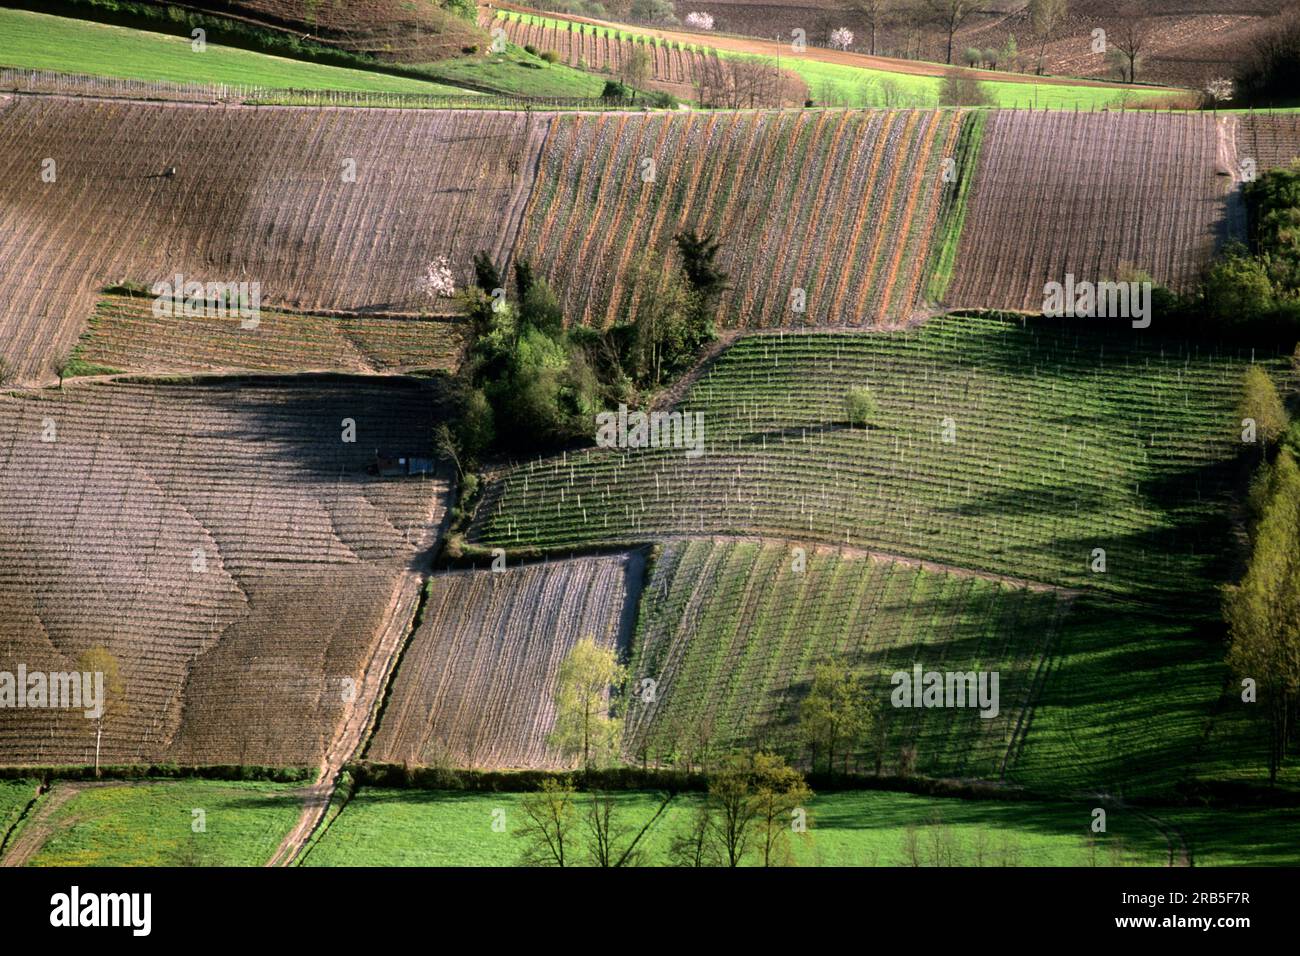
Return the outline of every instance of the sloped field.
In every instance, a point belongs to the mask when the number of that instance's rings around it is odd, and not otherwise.
[[[73,671],[92,648],[107,649],[121,674],[121,692],[104,723],[103,760],[307,764],[319,760],[389,618],[413,610],[404,569],[435,539],[447,491],[443,480],[431,478],[378,479],[365,473],[378,448],[389,454],[431,456],[437,400],[429,390],[405,384],[308,380],[221,380],[202,385],[109,384],[0,400],[0,659],[0,670]],[[77,711],[0,709],[0,763],[89,763],[95,750],[93,724]],[[349,421],[355,425],[355,442],[342,441]]]
[[[459,364],[469,332],[465,323],[452,318],[419,318],[411,316],[327,316],[262,309],[255,328],[242,328],[239,316],[183,317],[155,316],[152,298],[117,294],[102,296],[77,349],[77,357],[86,364],[129,371],[138,370],[180,372],[233,369],[263,371],[336,370],[363,373],[398,371],[405,369],[453,369]]]
[[[1042,311],[1045,282],[1065,282],[1067,273],[1090,282],[1119,279],[1126,266],[1146,271],[1158,282],[1180,291],[1190,287],[1226,235],[1229,176],[1217,177],[1218,137],[1215,119],[1211,115],[1083,113],[999,111],[989,116],[951,284],[944,303],[951,307]]]
[[[307,34],[314,40],[349,51],[373,55],[380,59],[406,63],[418,63],[460,55],[462,46],[486,44],[486,37],[475,25],[436,2],[406,2],[402,0],[354,0],[322,2],[315,0],[206,0],[202,8],[301,36]]]
[[[504,30],[508,40],[520,46],[532,46],[540,52],[553,51],[569,66],[621,75],[633,51],[644,50],[648,55],[649,74],[646,83],[650,88],[663,90],[682,98],[697,99],[701,89],[715,90],[725,80],[736,60],[723,58],[714,48],[644,37],[637,41],[634,36],[579,22],[523,15],[503,11],[495,20],[484,14],[480,22],[487,26]],[[808,96],[807,86],[796,74],[783,69],[779,94],[780,105],[801,106]],[[778,90],[775,84],[763,85],[761,92],[753,82],[756,102],[741,102],[747,106],[778,106]]]
[[[49,379],[52,360],[73,348],[99,288],[125,279],[149,286],[181,273],[188,282],[260,282],[263,305],[308,310],[389,311],[448,310],[447,300],[428,302],[417,285],[432,260],[446,254],[459,286],[472,276],[472,255],[481,249],[504,261],[530,188],[546,120],[522,113],[490,112],[236,108],[73,101],[52,97],[25,97],[0,106],[0,353],[25,379]]]
[[[1111,331],[1092,325],[953,317],[901,333],[855,335],[785,333],[740,339],[695,382],[676,409],[702,415],[707,452],[691,459],[682,448],[592,449],[520,465],[489,486],[470,532],[481,543],[518,548],[638,541],[665,535],[736,533],[801,538],[868,548],[1062,585],[1159,596],[1205,589],[1224,578],[1228,482],[1241,449],[1234,409],[1249,356],[1217,355],[1127,329]],[[869,386],[880,408],[869,429],[849,426],[843,401],[852,386]],[[1091,570],[1097,547],[1106,550],[1106,571]]]
[[[1236,146],[1239,158],[1254,158],[1259,173],[1274,167],[1286,166],[1300,159],[1300,113],[1253,113],[1236,117]]]
[[[1198,631],[1207,621],[1185,613],[1162,616],[1138,605],[856,551],[785,541],[716,538],[671,540],[662,546],[641,602],[629,686],[655,681],[654,700],[630,697],[625,747],[629,759],[692,765],[735,747],[770,747],[807,766],[813,752],[797,731],[800,709],[817,665],[831,659],[859,670],[868,680],[885,732],[842,746],[836,769],[898,774],[905,750],[913,750],[918,773],[1008,781],[1056,792],[1106,785],[1132,792],[1169,786],[1229,752],[1258,754],[1258,741],[1219,740],[1221,671],[1219,644]],[[894,708],[890,676],[919,664],[925,671],[998,673],[999,714],[981,719],[976,708]],[[795,570],[796,548],[804,548],[804,571]]]
[[[545,742],[555,720],[553,699],[557,674],[564,657],[581,638],[591,637],[604,646],[625,645],[642,573],[642,555],[635,553],[508,568],[505,572],[450,572],[432,576],[422,623],[403,656],[383,718],[367,754],[374,760],[421,764],[449,762],[454,765],[489,768],[550,767],[562,765],[563,757]]]
[[[256,866],[264,864],[299,812],[294,786],[257,782],[190,780],[156,781],[98,783],[58,782],[34,809],[22,831],[22,839],[5,858],[6,865],[59,866]],[[202,810],[205,830],[196,833],[193,829],[195,809]]]
[[[774,748],[806,764],[811,753],[798,736],[799,709],[816,666],[833,659],[863,670],[888,732],[878,749],[882,768],[892,773],[902,747],[915,747],[918,771],[937,776],[998,777],[1025,730],[1042,660],[1069,605],[1061,593],[875,557],[858,552],[806,547],[806,569],[795,571],[795,544],[790,542],[714,539],[670,542],[663,549],[643,599],[631,672],[631,687],[655,681],[655,699],[630,698],[625,746],[630,759],[699,761],[743,745]],[[890,705],[891,673],[911,670],[916,662],[926,670],[999,672],[998,713],[983,719],[976,708],[896,709]],[[875,742],[855,741],[848,756],[837,755],[836,770],[875,771],[877,756]]]
[[[598,325],[637,315],[641,296],[634,287],[635,265],[645,253],[669,255],[673,236],[685,228],[722,237],[720,263],[733,285],[720,305],[721,324],[734,327],[797,325],[869,325],[906,320],[917,306],[942,194],[939,165],[955,146],[963,117],[958,111],[799,112],[559,116],[552,123],[517,254],[536,263],[562,296],[570,318]],[[794,312],[795,290],[804,291],[806,311]]]

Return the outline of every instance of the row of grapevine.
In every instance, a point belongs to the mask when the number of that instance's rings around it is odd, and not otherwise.
[[[642,574],[642,556],[632,553],[507,568],[503,571],[445,572],[431,577],[423,620],[404,654],[381,722],[367,755],[381,761],[490,768],[556,767],[566,765],[565,757],[546,741],[555,721],[554,697],[558,668],[578,640],[589,637],[606,647],[627,645],[628,608],[634,606]]]
[[[1210,114],[1021,112],[997,111],[989,116],[951,284],[944,303],[951,307],[1043,311],[1045,283],[1065,283],[1068,274],[1088,283],[1122,279],[1131,269],[1148,273],[1156,282],[1181,291],[1189,287],[1209,262],[1225,232],[1231,178],[1219,175],[1217,123]]]
[[[499,11],[496,19],[483,21],[495,29],[501,29],[512,43],[557,55],[561,61],[574,68],[622,76],[634,52],[642,51],[646,57],[647,75],[638,83],[685,98],[698,99],[702,90],[714,91],[737,60],[721,57],[716,49],[621,33],[602,27],[527,15],[511,11]],[[761,105],[776,105],[778,97],[782,105],[799,106],[808,98],[807,86],[797,74],[783,70],[780,91],[765,90]]]
[[[1257,171],[1290,165],[1300,159],[1300,114],[1292,113],[1253,113],[1236,117],[1236,150],[1239,158],[1253,159]]]
[[[188,385],[101,384],[0,399],[0,627],[0,670],[65,671],[77,669],[86,652],[103,647],[116,661],[123,687],[104,727],[104,760],[305,763],[318,761],[349,701],[347,680],[358,681],[375,642],[407,585],[406,567],[436,539],[448,488],[442,476],[379,478],[367,473],[375,454],[432,456],[436,402],[429,390],[406,383],[304,379],[235,379]],[[0,709],[0,763],[84,763],[95,738],[81,713]]]
[[[154,315],[152,298],[129,295],[108,295],[101,298],[78,347],[77,356],[88,365],[118,369],[181,372],[234,369],[260,371],[344,370],[358,373],[396,371],[408,369],[455,369],[463,353],[469,329],[453,317],[431,318],[351,315],[335,316],[260,310],[254,323],[234,315],[222,317]]]
[[[883,741],[854,741],[848,752],[837,755],[836,770],[873,771],[878,757],[889,773],[903,747],[915,747],[919,771],[940,776],[998,778],[1031,701],[1034,677],[1068,604],[1059,592],[958,573],[922,569],[919,565],[850,551],[769,540],[711,538],[670,541],[664,545],[642,599],[630,676],[633,689],[652,685],[655,693],[630,696],[624,746],[630,759],[697,764],[740,746],[772,748],[806,765],[811,754],[798,729],[800,707],[817,665],[833,661],[858,670],[868,679],[870,696],[884,725]],[[998,715],[982,719],[975,708],[899,709],[890,705],[890,676],[919,662],[925,670],[998,672]]]
[[[1225,498],[1237,456],[1244,453],[1235,405],[1250,355],[1213,355],[1194,346],[1092,324],[952,317],[890,334],[771,333],[740,339],[695,382],[676,409],[703,416],[705,454],[690,458],[682,448],[587,449],[518,465],[489,486],[471,529],[473,539],[492,545],[542,548],[711,533],[766,534],[857,546],[1061,585],[1159,597],[1205,588],[1223,578],[1228,525]],[[856,386],[868,386],[878,406],[865,428],[848,420],[845,395]],[[1281,368],[1282,358],[1260,354],[1269,367]],[[1103,571],[1095,549],[1106,551]]]
[[[188,282],[259,282],[264,305],[306,310],[402,311],[433,306],[419,285],[431,262],[445,256],[457,288],[473,276],[472,255],[482,249],[505,262],[526,200],[548,120],[521,113],[221,108],[24,97],[0,108],[0,353],[21,378],[49,379],[52,359],[71,350],[102,286],[125,279],[148,286],[181,273]]]
[[[724,237],[719,265],[729,274],[731,287],[719,306],[724,325],[739,327],[884,324],[908,319],[916,308],[943,184],[940,163],[954,146],[963,116],[957,112],[891,111],[555,117],[544,149],[538,178],[519,239],[517,255],[535,262],[563,297],[570,316],[598,326],[634,315],[653,283],[626,281],[640,271],[662,272],[655,257],[672,257],[672,236],[687,228]]]

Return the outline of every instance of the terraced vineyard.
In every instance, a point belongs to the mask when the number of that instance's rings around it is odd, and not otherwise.
[[[405,652],[384,715],[367,756],[380,761],[493,768],[563,766],[563,757],[545,742],[555,720],[554,690],[558,669],[568,651],[581,639],[590,636],[603,646],[626,645],[642,574],[642,556],[635,553],[510,568],[503,572],[480,571],[439,573],[431,578],[423,621]]]
[[[406,383],[302,379],[287,380],[209,380],[205,385],[100,384],[0,398],[0,487],[0,661],[25,661],[30,671],[70,671],[95,647],[116,659],[121,685],[116,705],[105,718],[102,757],[107,762],[170,760],[202,763],[311,764],[321,759],[384,630],[410,620],[419,584],[405,570],[436,539],[447,489],[440,477],[382,479],[366,474],[377,447],[386,453],[431,457],[438,402],[433,391]],[[95,728],[80,712],[0,709],[0,761],[6,764],[91,763],[94,755]],[[356,440],[343,440],[351,421]]]
[[[656,689],[653,701],[630,698],[625,745],[630,759],[699,761],[741,746],[774,748],[806,764],[808,752],[798,736],[799,707],[816,665],[836,658],[864,671],[888,724],[887,740],[879,747],[881,764],[891,773],[903,746],[915,747],[918,772],[939,776],[998,778],[1022,740],[1043,659],[1069,603],[1061,592],[870,556],[860,552],[807,547],[805,570],[794,570],[796,543],[731,539],[675,540],[664,546],[642,604],[631,671],[631,687],[653,679]],[[916,662],[926,670],[998,671],[1000,708],[995,717],[981,718],[977,709],[896,710],[889,705],[891,673],[911,669]],[[867,774],[875,769],[876,754],[864,743],[844,764]]]
[[[175,317],[154,315],[152,298],[114,293],[101,298],[77,349],[76,358],[86,365],[118,369],[178,372],[237,369],[259,371],[333,370],[363,373],[419,369],[454,369],[459,363],[467,341],[468,327],[456,318],[420,318],[412,316],[328,316],[261,309],[255,328],[242,328],[240,317]]]
[[[918,303],[943,193],[939,164],[955,147],[963,118],[959,111],[849,111],[804,113],[726,113],[630,116],[619,114],[555,117],[543,153],[538,179],[519,239],[518,255],[535,262],[562,295],[569,317],[596,325],[636,316],[645,291],[632,280],[637,259],[647,252],[667,255],[674,235],[684,228],[726,237],[719,259],[733,286],[719,306],[723,323],[737,328],[794,325],[871,325],[907,320]],[[805,293],[806,311],[793,311],[796,289]]]
[[[951,307],[1043,311],[1045,282],[1065,282],[1067,273],[1091,282],[1119,279],[1125,267],[1136,267],[1172,289],[1188,290],[1227,233],[1228,168],[1221,169],[1220,129],[1212,115],[1139,113],[1122,114],[998,111],[989,116],[952,281],[944,303]]]
[[[149,287],[180,272],[188,282],[260,282],[263,306],[305,310],[390,311],[448,308],[425,300],[417,283],[431,261],[447,255],[458,288],[473,275],[471,256],[482,249],[506,263],[547,123],[527,113],[202,107],[22,97],[0,106],[0,350],[21,379],[50,379],[53,359],[72,350],[101,288],[126,279]],[[52,169],[55,180],[43,181],[42,172]]]
[[[703,415],[708,451],[694,460],[678,449],[585,450],[519,466],[490,485],[470,530],[474,541],[511,548],[561,547],[587,543],[635,542],[666,535],[733,533],[794,537],[862,547],[1073,587],[1087,587],[1157,598],[1207,589],[1225,578],[1226,488],[1240,447],[1233,410],[1249,356],[1219,355],[1123,329],[958,316],[888,335],[786,334],[742,338],[692,385],[678,409]],[[869,385],[880,407],[870,428],[849,427],[843,404],[848,388]],[[1105,573],[1093,571],[1096,548],[1105,550]]]

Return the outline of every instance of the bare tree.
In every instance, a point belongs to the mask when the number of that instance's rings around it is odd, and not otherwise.
[[[753,108],[782,105],[785,79],[772,58],[752,57],[729,58],[709,57],[695,76],[696,100],[707,106],[732,109]]]
[[[589,795],[584,816],[584,823],[587,835],[587,851],[592,864],[599,867],[622,867],[639,865],[643,858],[638,845],[649,824],[639,829],[626,823],[616,794],[592,791]]]
[[[922,0],[920,9],[946,36],[946,63],[952,64],[954,34],[975,14],[985,12],[985,8],[980,0]]]
[[[713,830],[713,818],[709,805],[702,801],[693,812],[688,826],[675,832],[671,839],[668,851],[668,861],[672,866],[701,868],[718,866],[720,862],[717,845],[712,838]]]
[[[1111,35],[1108,41],[1111,47],[1110,56],[1119,68],[1121,81],[1131,83],[1136,82],[1136,73],[1149,46],[1152,33],[1152,25],[1148,19],[1135,14],[1123,17],[1118,26]]]
[[[1032,33],[1039,43],[1036,71],[1040,76],[1043,72],[1043,62],[1047,43],[1051,40],[1066,16],[1067,0],[1030,0],[1028,8]]]
[[[877,42],[879,30],[885,23],[891,12],[894,5],[894,0],[844,0],[844,9],[849,12],[858,13],[867,25],[870,37],[869,52],[874,56],[877,52]]]
[[[636,43],[623,61],[620,68],[620,75],[623,82],[634,89],[634,97],[636,89],[644,88],[650,78],[652,70],[652,59],[645,43]]]
[[[514,831],[514,835],[527,841],[521,859],[522,865],[535,866],[553,865],[563,867],[572,863],[572,832],[575,822],[574,791],[571,785],[546,778],[538,791],[520,797],[519,806],[525,821]]]

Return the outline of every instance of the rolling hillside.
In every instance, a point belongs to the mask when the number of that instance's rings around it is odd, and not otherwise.
[[[588,449],[508,469],[487,491],[470,532],[485,545],[520,548],[640,541],[665,536],[725,533],[760,534],[861,547],[1058,585],[1181,600],[1189,589],[1207,593],[1225,572],[1226,501],[1240,444],[1233,426],[1234,405],[1250,355],[1210,353],[1163,338],[1061,321],[1020,322],[957,316],[886,334],[771,334],[740,339],[709,366],[674,407],[703,417],[706,453],[689,458],[681,448]],[[851,386],[869,386],[880,406],[867,429],[846,421],[844,395]],[[1106,572],[1090,571],[1091,551],[1107,550]],[[1280,355],[1268,367],[1282,369]]]
[[[472,255],[482,249],[505,261],[531,184],[547,120],[509,112],[219,108],[24,97],[0,105],[0,350],[20,379],[50,381],[52,362],[73,349],[102,287],[123,280],[150,287],[179,273],[188,281],[259,282],[263,306],[307,310],[449,312],[450,302],[425,298],[418,285],[431,262],[446,255],[458,287],[472,276]],[[41,170],[51,169],[54,181],[43,181]]]
[[[417,555],[436,540],[447,489],[441,477],[382,479],[366,474],[376,451],[431,456],[436,399],[429,390],[407,383],[238,379],[197,384],[110,384],[0,399],[4,442],[0,478],[6,490],[0,509],[0,660],[25,662],[30,671],[71,671],[95,647],[115,658],[121,684],[104,722],[102,758],[105,762],[154,761],[311,765],[320,759],[351,699],[348,682],[359,682],[382,631],[413,614],[418,582],[404,572]],[[79,712],[2,709],[0,713],[0,762],[8,764],[92,763],[95,729]],[[343,441],[348,420],[355,426],[355,442]]]
[[[423,620],[404,653],[381,722],[366,754],[370,759],[398,763],[505,768],[564,767],[568,762],[546,741],[555,719],[554,695],[557,672],[568,651],[581,639],[592,638],[602,647],[626,647],[641,584],[643,557],[638,553],[510,567],[503,571],[442,572],[431,577]]]
[[[660,271],[651,257],[667,255],[674,235],[686,228],[723,237],[720,265],[730,274],[732,290],[721,301],[722,325],[741,328],[783,325],[871,325],[905,321],[917,303],[943,192],[939,166],[957,145],[962,114],[958,112],[866,111],[556,117],[543,150],[538,177],[516,254],[535,263],[562,295],[570,319],[601,326],[638,312],[637,269]],[[803,310],[796,310],[797,290],[802,290]]]

